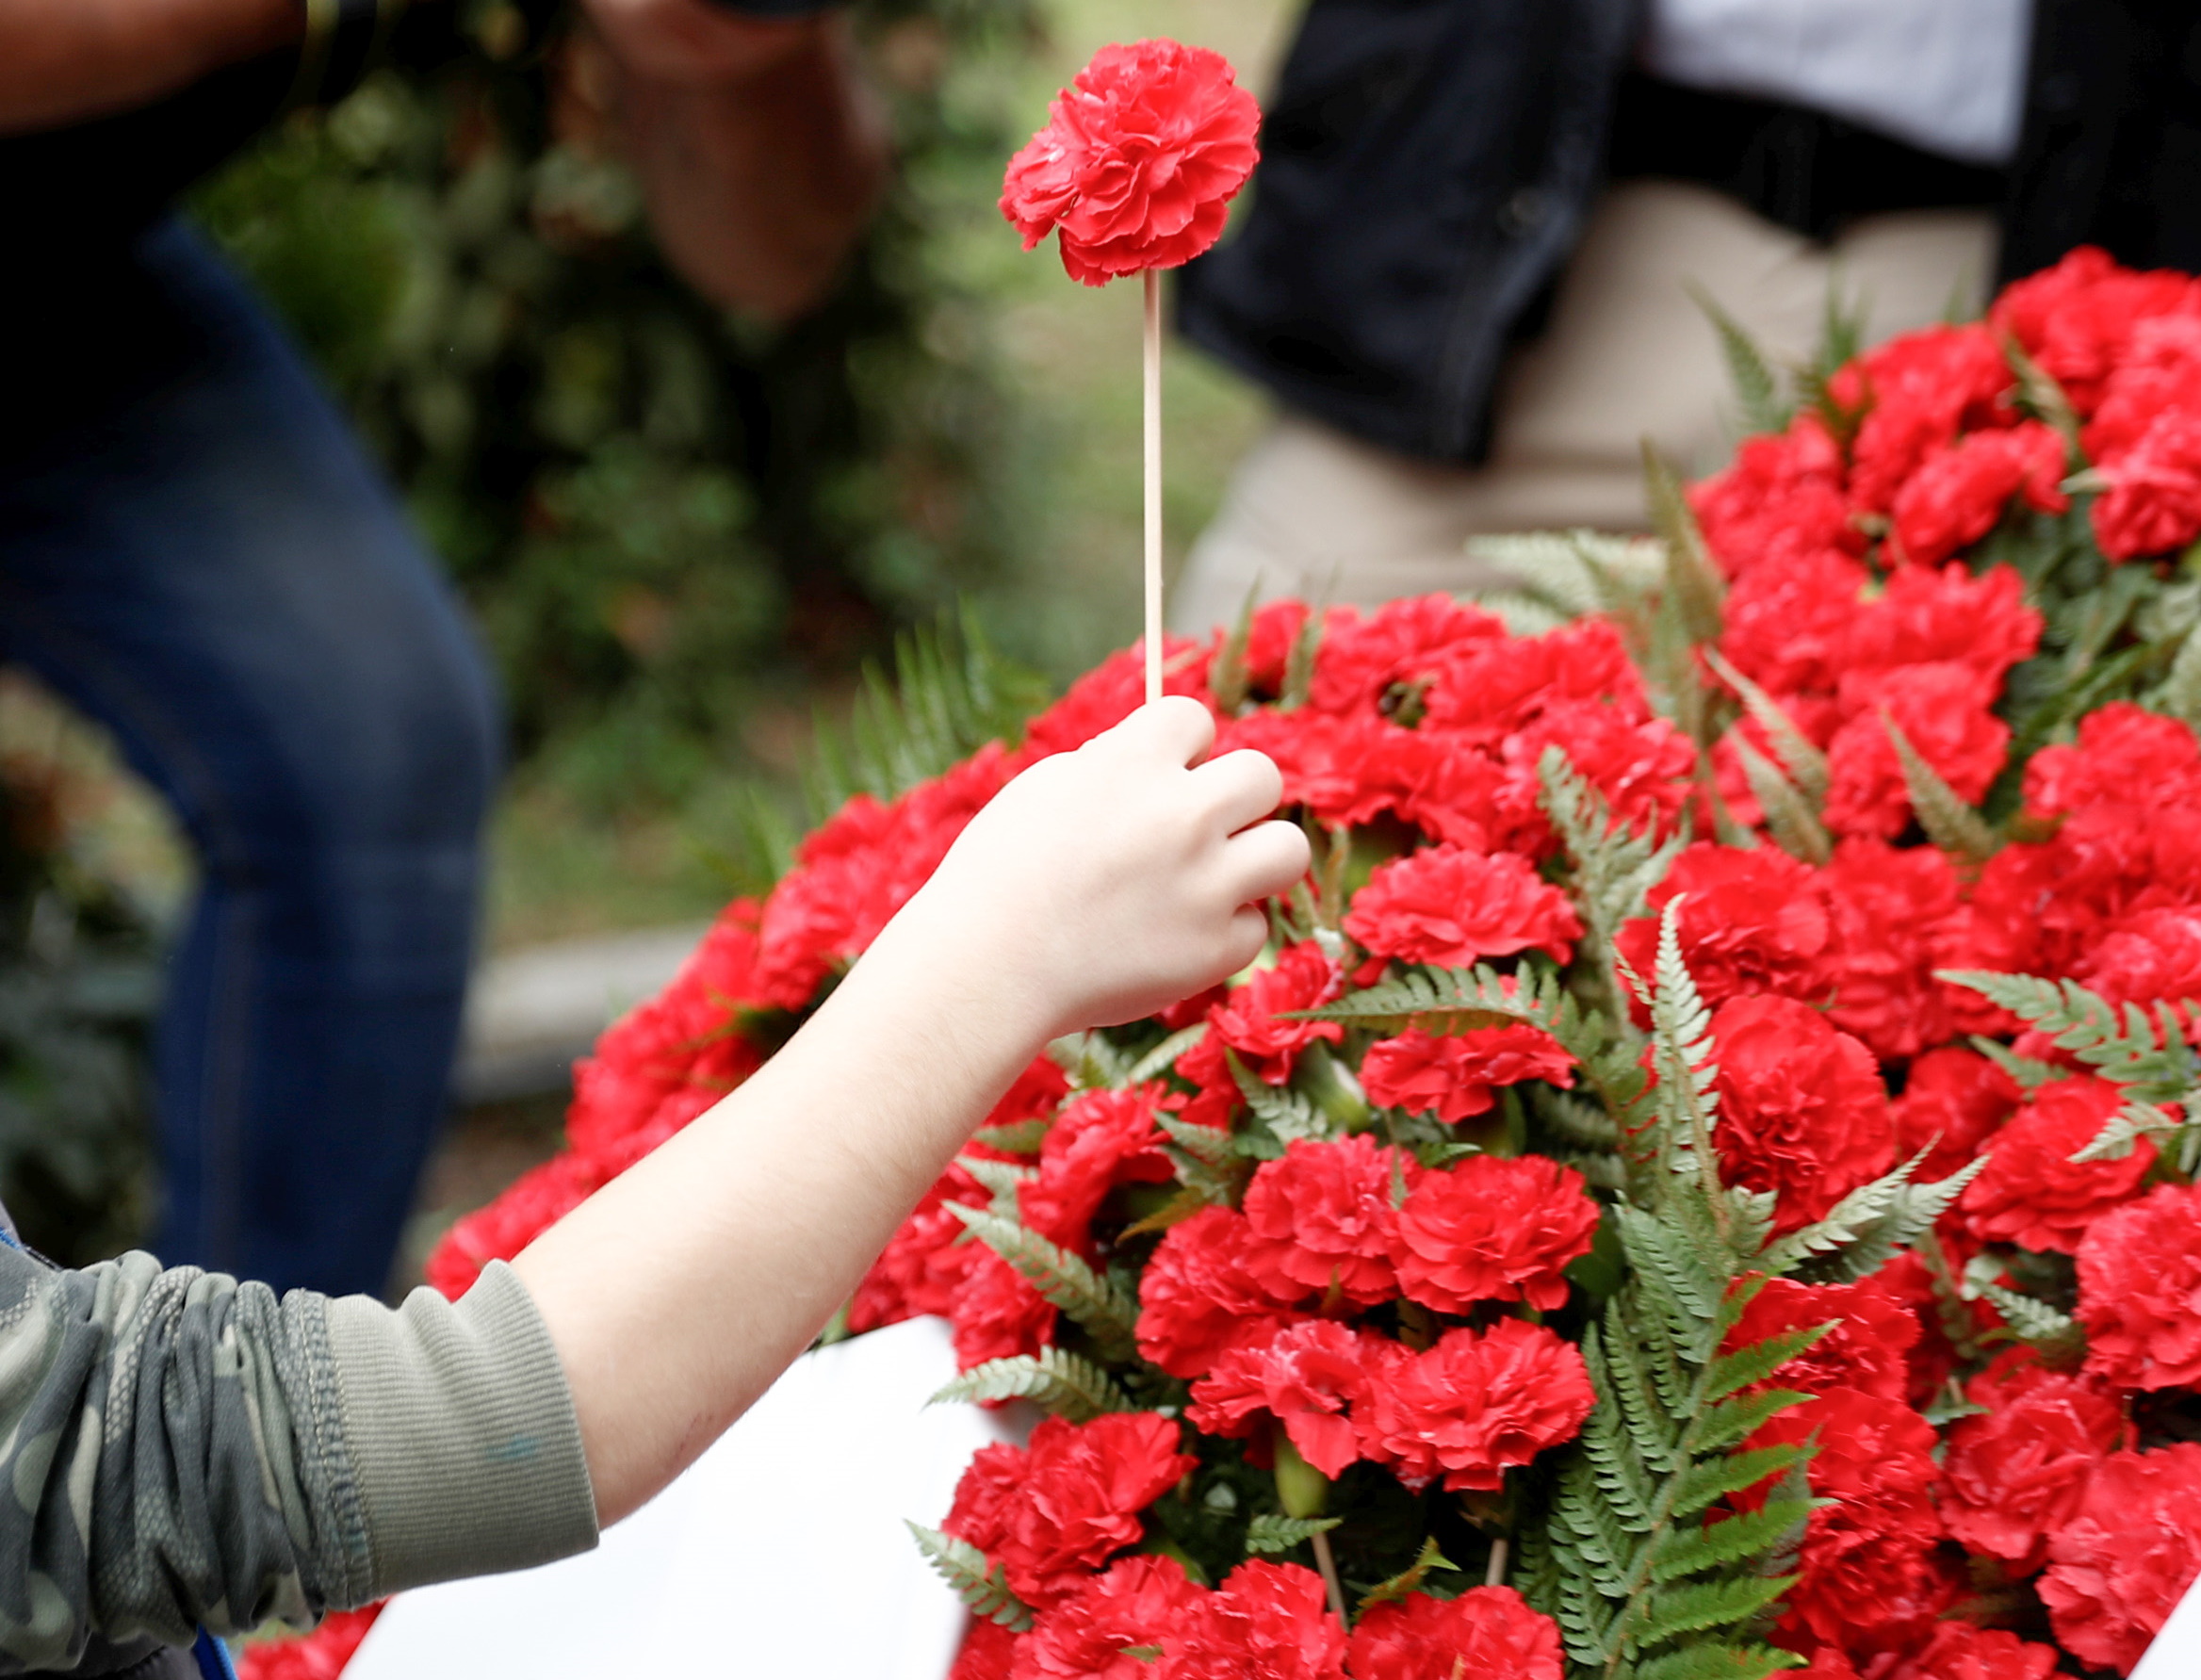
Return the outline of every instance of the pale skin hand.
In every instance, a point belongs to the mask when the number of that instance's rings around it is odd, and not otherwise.
[[[746,18],[703,0],[587,0],[586,10],[615,68],[615,117],[624,151],[641,179],[659,244],[684,280],[718,302],[775,319],[793,318],[820,302],[865,225],[887,182],[889,155],[884,121],[852,65],[841,20],[832,16],[784,21]]]
[[[302,25],[298,0],[0,0],[0,133],[27,132],[79,122],[152,103],[222,67],[289,45],[299,39]]]
[[[1043,761],[1013,783],[972,822],[929,884],[895,918],[816,1016],[758,1075],[539,1238],[514,1263],[546,1320],[569,1378],[602,1523],[615,1522],[651,1497],[737,1418],[812,1339],[983,1116],[1052,1036],[1142,1017],[1233,973],[1261,951],[1266,925],[1253,901],[1287,889],[1308,868],[1308,843],[1296,827],[1271,820],[1281,780],[1266,757],[1240,752],[1201,763],[1214,733],[1205,709],[1180,696],[1149,708],[1073,754]]]

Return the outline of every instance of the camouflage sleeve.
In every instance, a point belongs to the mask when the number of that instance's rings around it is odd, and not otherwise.
[[[564,1376],[532,1303],[510,1268],[495,1264],[457,1305],[422,1289],[397,1311],[360,1297],[334,1300],[300,1290],[280,1300],[266,1287],[132,1255],[79,1271],[56,1270],[11,1247],[0,1247],[0,1673],[74,1666],[90,1639],[188,1641],[198,1625],[236,1633],[274,1617],[298,1624],[411,1585],[530,1565],[588,1548],[595,1540],[595,1507]]]

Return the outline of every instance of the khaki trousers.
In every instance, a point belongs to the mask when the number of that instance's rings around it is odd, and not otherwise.
[[[1805,362],[1819,343],[1831,286],[1863,309],[1867,343],[1942,319],[1952,305],[1975,312],[1997,257],[1994,220],[1987,211],[1915,211],[1861,220],[1827,247],[1765,221],[1717,192],[1674,183],[1634,181],[1607,190],[1562,282],[1548,332],[1513,356],[1500,392],[1492,458],[1480,468],[1448,468],[1394,454],[1285,412],[1239,464],[1215,519],[1197,542],[1172,595],[1170,626],[1190,634],[1236,618],[1249,589],[1364,605],[1435,591],[1472,594],[1504,581],[1461,550],[1471,535],[1577,526],[1639,530],[1646,524],[1639,442],[1648,435],[1668,458],[1693,474],[1712,469],[1728,454],[1737,431],[1733,388],[1718,336],[1690,290],[1705,291],[1777,361]]]

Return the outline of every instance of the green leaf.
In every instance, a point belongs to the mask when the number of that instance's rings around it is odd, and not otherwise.
[[[1415,1561],[1405,1570],[1378,1584],[1361,1597],[1357,1607],[1359,1613],[1363,1614],[1376,1604],[1399,1601],[1419,1588],[1434,1570],[1457,1571],[1457,1566],[1444,1558],[1434,1537],[1426,1538]]]
[[[1729,732],[1753,794],[1764,813],[1768,828],[1782,848],[1802,860],[1822,869],[1833,860],[1833,839],[1802,792],[1737,729]]]
[[[1724,580],[1707,549],[1679,477],[1647,437],[1641,447],[1653,527],[1667,545],[1669,558],[1668,589],[1675,606],[1681,627],[1693,644],[1714,643],[1721,636]]]
[[[1987,1156],[1980,1156],[1948,1177],[1927,1185],[1915,1184],[1912,1177],[1931,1150],[1923,1150],[1881,1178],[1846,1195],[1824,1218],[1770,1245],[1761,1257],[1761,1265],[1769,1274],[1782,1277],[1807,1265],[1820,1280],[1843,1281],[1875,1273],[1900,1248],[1911,1247],[1935,1224],[1984,1167]]]
[[[2133,1003],[2121,1010],[2074,981],[1975,970],[1939,970],[1936,978],[1975,990],[2040,1032],[2110,1081],[2130,1087],[2128,1096],[2140,1101],[2180,1101],[2193,1089],[2196,1062],[2184,1030],[2194,1017],[2196,1004],[2190,1001],[2157,1003],[2153,1014]]]
[[[1073,1423],[1083,1423],[1103,1413],[1133,1411],[1132,1403],[1103,1368],[1074,1354],[1051,1346],[1035,1356],[1020,1355],[986,1362],[965,1372],[932,1395],[928,1406],[954,1402],[980,1403],[1024,1398]]]
[[[1774,1498],[1753,1511],[1736,1513],[1699,1528],[1676,1532],[1655,1551],[1654,1579],[1663,1584],[1735,1563],[1744,1562],[1799,1535],[1815,1506],[1813,1500]]]
[[[2184,723],[2192,729],[2201,732],[2201,625],[2185,634],[2156,703],[2161,710]]]
[[[1813,1397],[1798,1391],[1768,1389],[1729,1397],[1706,1412],[1698,1429],[1695,1442],[1703,1450],[1725,1450],[1748,1438],[1772,1417]]]
[[[921,1550],[936,1572],[945,1578],[972,1615],[1020,1633],[1033,1626],[1034,1614],[1007,1584],[1003,1569],[968,1542],[912,1522],[905,1522]]]
[[[1808,1454],[1801,1444],[1785,1444],[1750,1449],[1724,1457],[1703,1460],[1685,1473],[1673,1502],[1676,1514],[1690,1514],[1704,1509],[1714,1501],[1749,1489],[1802,1461]]]
[[[1315,1535],[1335,1528],[1343,1520],[1336,1517],[1299,1518],[1277,1513],[1263,1513],[1253,1517],[1248,1525],[1245,1544],[1249,1554],[1270,1554],[1286,1552]]]
[[[1216,705],[1227,715],[1235,715],[1245,704],[1249,690],[1246,659],[1261,587],[1258,578],[1247,589],[1239,615],[1218,651],[1212,668],[1210,686]]]
[[[1209,1024],[1203,1020],[1192,1024],[1169,1036],[1125,1068],[1120,1084],[1123,1088],[1133,1087],[1162,1077],[1173,1069],[1179,1058],[1208,1036]]]
[[[1806,1667],[1805,1659],[1792,1653],[1761,1644],[1696,1643],[1670,1651],[1618,1671],[1624,1680],[1763,1680],[1774,1673]]]
[[[1035,1181],[1038,1176],[1038,1168],[968,1155],[956,1157],[956,1164],[990,1193],[990,1212],[1013,1222],[1021,1216],[1019,1193],[1022,1184]]]
[[[1982,862],[1998,851],[2001,842],[1974,808],[1958,795],[1918,752],[1890,713],[1883,707],[1880,718],[1899,756],[1914,813],[1930,839],[1942,850]]]
[[[1630,1641],[1632,1650],[1639,1653],[1689,1633],[1730,1627],[1749,1621],[1780,1597],[1791,1582],[1787,1577],[1743,1577],[1687,1582],[1667,1588],[1652,1595],[1648,1615]]]
[[[1778,1333],[1749,1346],[1721,1355],[1712,1362],[1705,1377],[1706,1398],[1716,1403],[1751,1386],[1770,1379],[1778,1371],[1832,1332],[1838,1321],[1830,1321],[1824,1324]]]
[[[1017,1222],[987,1211],[948,1201],[942,1205],[1040,1292],[1041,1296],[1088,1330],[1105,1358],[1130,1358],[1135,1347],[1136,1303],[1117,1283],[1096,1273],[1086,1262]]]
[[[1832,777],[1827,757],[1799,727],[1784,708],[1765,690],[1732,665],[1717,647],[1708,646],[1702,651],[1706,663],[1738,694],[1750,714],[1759,723],[1789,779],[1810,804],[1815,816],[1823,804]]]
[[[1753,433],[1772,433],[1784,431],[1789,423],[1793,405],[1782,400],[1779,380],[1757,343],[1744,328],[1718,303],[1705,288],[1692,281],[1687,285],[1692,299],[1710,320],[1718,335],[1741,408],[1746,432]]]
[[[1042,1116],[1003,1125],[981,1127],[972,1135],[973,1141],[1004,1153],[1028,1156],[1037,1154],[1053,1121],[1052,1116]]]
[[[2127,1101],[2090,1143],[2068,1158],[2076,1164],[2128,1157],[2139,1139],[2177,1132],[2189,1122],[2154,1105]]]

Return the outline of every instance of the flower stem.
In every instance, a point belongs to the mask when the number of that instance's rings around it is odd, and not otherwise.
[[[1326,1532],[1316,1532],[1311,1538],[1311,1544],[1327,1589],[1330,1607],[1342,1623],[1348,1620],[1342,1585]]]

